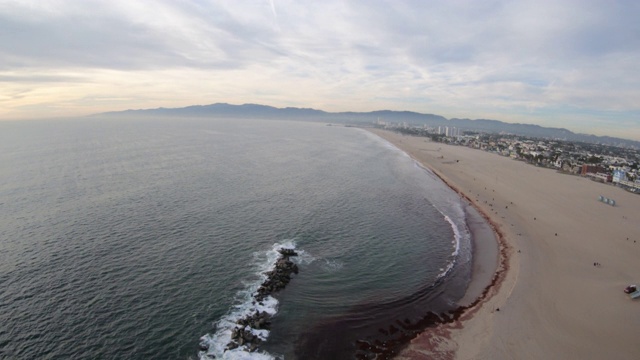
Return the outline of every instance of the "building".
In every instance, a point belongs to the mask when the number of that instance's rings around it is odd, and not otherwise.
[[[612,180],[612,175],[605,173],[597,172],[599,173],[593,173],[589,172],[591,173],[587,173],[586,176],[598,181],[605,182],[611,182]]]
[[[581,175],[584,176],[591,173],[592,174],[600,173],[604,172],[604,169],[601,167],[597,165],[593,165],[583,164],[582,167]]]
[[[613,175],[612,180],[614,183],[618,183],[623,181],[627,181],[626,171],[619,169],[617,169],[613,171]]]

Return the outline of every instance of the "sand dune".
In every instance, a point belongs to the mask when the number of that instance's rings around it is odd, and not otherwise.
[[[585,178],[563,174],[479,150],[433,142],[425,138],[405,136],[386,131],[371,130],[406,152],[436,173],[471,200],[496,226],[507,246],[507,271],[502,282],[491,291],[487,299],[463,316],[461,321],[428,331],[416,338],[398,358],[512,359],[640,359],[640,300],[631,300],[621,290],[630,283],[640,283],[640,197],[616,187],[594,182]],[[618,205],[613,207],[598,201],[600,195],[615,199]]]

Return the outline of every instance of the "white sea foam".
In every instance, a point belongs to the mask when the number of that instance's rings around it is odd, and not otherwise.
[[[322,266],[322,268],[330,272],[334,272],[339,270],[343,268],[344,264],[345,263],[336,260],[328,259],[324,259],[324,263]]]
[[[292,258],[291,259],[294,263],[307,265],[317,260],[317,258],[307,252],[303,250],[298,250],[296,249],[297,256]]]
[[[457,261],[460,250],[461,242],[462,236],[461,238],[461,233],[456,223],[448,216],[444,215],[445,220],[450,224],[454,233],[454,238],[452,242],[453,246],[453,252],[451,253],[452,259],[449,263],[446,268],[442,269],[440,274],[438,274],[437,278],[441,278],[445,276],[452,270],[455,265]]]
[[[261,303],[255,302],[253,298],[234,306],[233,310],[216,322],[216,327],[217,331],[213,334],[207,334],[200,338],[201,343],[208,346],[208,351],[201,351],[199,354],[200,359],[207,360],[214,357],[217,359],[276,359],[272,355],[262,352],[258,352],[250,353],[246,347],[242,346],[232,350],[225,350],[228,344],[231,340],[232,332],[237,326],[237,321],[241,319],[246,318],[258,311],[265,312],[273,316],[277,312],[278,300],[268,295]],[[246,328],[265,342],[269,335],[269,330]]]
[[[273,270],[276,262],[280,256],[279,250],[283,248],[295,249],[296,245],[295,240],[288,240],[282,243],[275,243],[268,252],[254,253],[260,280],[246,283],[246,289],[239,291],[236,297],[236,303],[228,313],[215,323],[216,333],[203,335],[200,340],[201,344],[206,346],[208,350],[199,352],[200,360],[219,359],[226,359],[241,360],[248,359],[257,360],[276,359],[273,355],[263,352],[249,352],[247,347],[243,346],[230,350],[226,350],[227,346],[231,340],[233,330],[237,327],[238,320],[247,318],[257,312],[265,312],[272,316],[276,314],[278,309],[278,300],[271,296],[267,296],[260,302],[256,301],[255,296],[260,286],[267,278],[266,272]],[[310,263],[316,259],[302,250],[296,250],[298,256],[291,259],[298,263]],[[269,335],[269,331],[264,329],[255,329],[245,328],[265,342]]]
[[[444,216],[445,220],[450,224],[454,233],[454,240],[452,241],[454,250],[451,255],[453,256],[457,256],[460,250],[461,238],[461,233],[457,225],[449,216],[445,215]]]

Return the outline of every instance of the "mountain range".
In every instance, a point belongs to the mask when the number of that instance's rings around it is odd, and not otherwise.
[[[496,120],[480,119],[460,119],[456,118],[448,119],[439,115],[405,111],[382,110],[367,112],[327,112],[315,109],[290,107],[280,108],[257,104],[250,104],[236,105],[224,103],[218,103],[209,105],[196,105],[179,108],[165,108],[129,110],[96,114],[91,116],[124,117],[204,117],[274,119],[289,120],[318,121],[356,125],[370,125],[379,120],[388,123],[404,123],[414,126],[428,126],[433,127],[444,126],[455,127],[465,131],[472,131],[490,133],[504,133],[532,137],[593,143],[623,147],[640,148],[640,142],[632,140],[603,136],[576,133],[564,128],[543,127],[538,125],[514,123],[508,123]]]

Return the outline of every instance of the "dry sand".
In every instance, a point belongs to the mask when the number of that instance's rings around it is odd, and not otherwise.
[[[459,321],[443,325],[419,335],[397,358],[406,359],[640,359],[640,300],[632,300],[621,290],[630,283],[640,283],[640,197],[616,187],[561,173],[479,150],[433,142],[423,137],[414,137],[373,129],[375,133],[391,142],[440,176],[452,187],[468,198],[494,225],[504,246],[503,259],[506,271],[502,272],[501,281],[490,289],[485,299],[464,314]],[[618,205],[613,207],[598,201],[600,195],[615,199]]]

